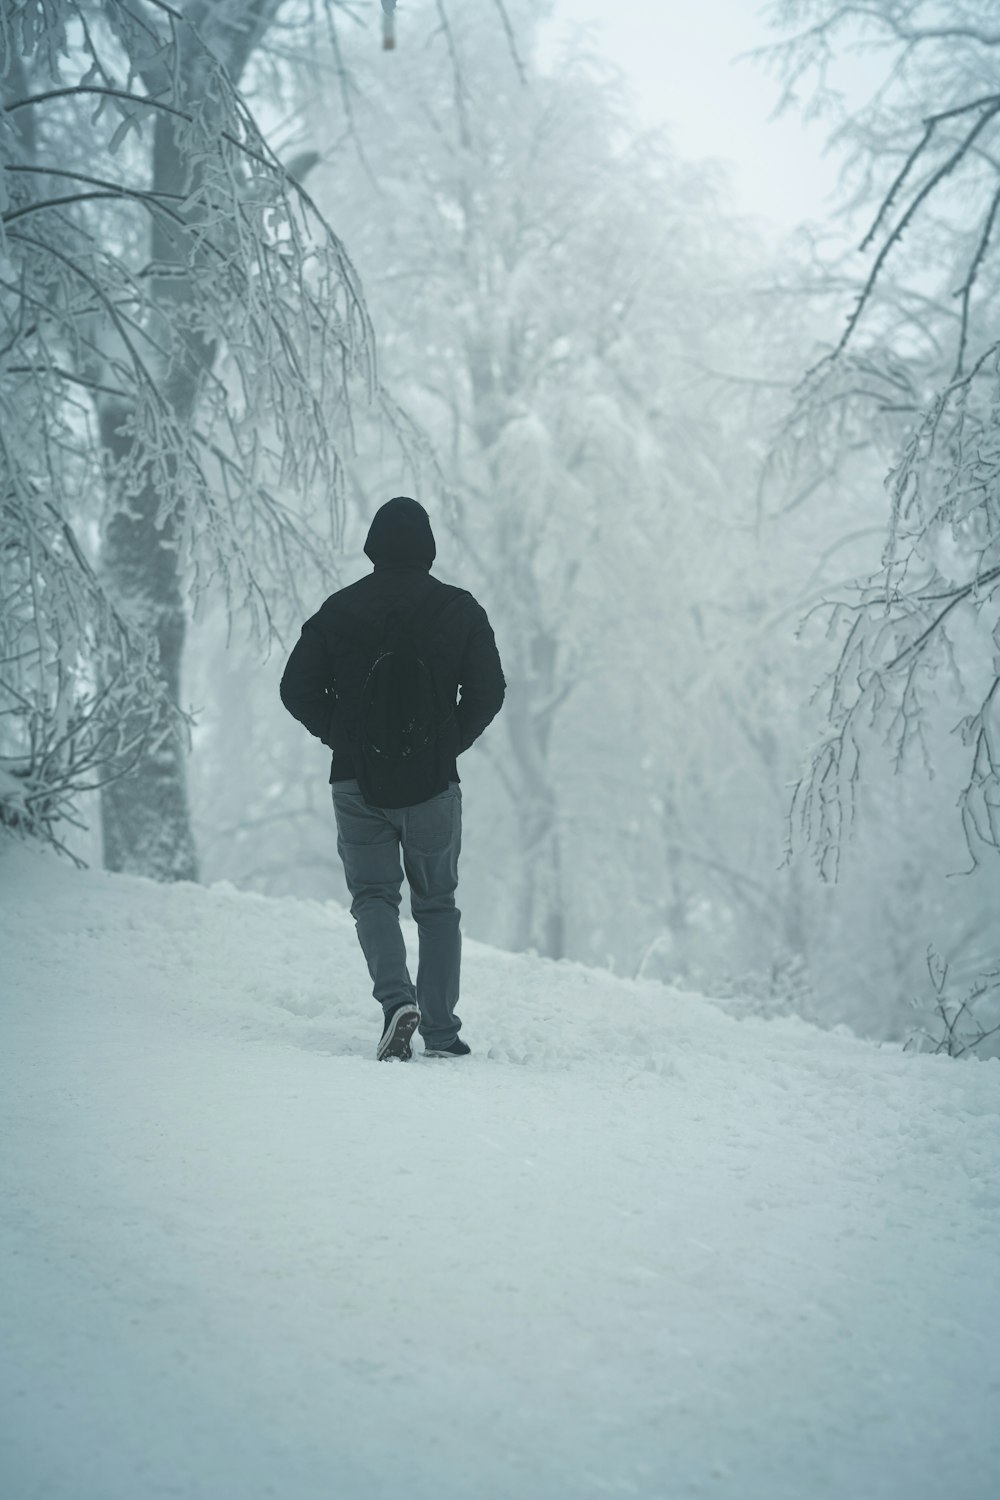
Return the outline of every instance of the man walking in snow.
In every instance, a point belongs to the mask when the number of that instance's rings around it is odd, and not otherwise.
[[[376,1057],[410,1059],[412,1035],[419,1025],[427,1056],[462,1057],[471,1050],[459,1037],[460,913],[455,904],[461,835],[461,793],[456,758],[476,740],[502,707],[505,683],[489,619],[472,595],[429,575],[437,551],[427,511],[410,497],[394,497],[376,512],[364,548],[374,572],[329,597],[304,626],[281,679],[281,698],[288,711],[332,750],[331,780],[341,856],[360,942],[385,1019]],[[420,940],[416,987],[410,979],[399,916],[404,869]]]

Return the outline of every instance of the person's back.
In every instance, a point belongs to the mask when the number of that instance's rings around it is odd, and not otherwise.
[[[493,633],[484,610],[470,594],[429,576],[436,549],[427,513],[415,500],[399,496],[382,506],[374,518],[365,547],[375,571],[331,596],[304,625],[280,685],[285,707],[333,752],[330,772],[341,854],[359,937],[385,1018],[378,1058],[410,1057],[410,1038],[418,1023],[429,1055],[462,1056],[470,1050],[458,1038],[457,1004],[460,962],[460,916],[454,900],[461,835],[461,795],[456,761],[498,713],[506,690]],[[411,888],[411,908],[419,929],[420,953],[416,987],[410,981],[398,918],[403,870]]]

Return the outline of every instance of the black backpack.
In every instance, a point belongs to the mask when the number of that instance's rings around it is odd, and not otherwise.
[[[353,743],[355,772],[364,800],[375,807],[397,808],[422,803],[446,788],[457,741],[453,704],[443,704],[427,659],[429,631],[456,596],[434,594],[405,619],[396,608],[389,612],[362,689],[359,721]]]

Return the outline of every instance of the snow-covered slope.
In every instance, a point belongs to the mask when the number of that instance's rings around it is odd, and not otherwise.
[[[463,1062],[373,1063],[379,1023],[348,915],[336,907],[75,872],[51,857],[0,849],[2,1192],[0,1299],[0,1491],[6,1500],[144,1500],[165,1495],[217,1500],[551,1500],[614,1496],[743,1500],[994,1500],[1000,1485],[1000,1066],[905,1055],[791,1022],[738,1022],[689,995],[467,945],[463,1015],[475,1056]]]

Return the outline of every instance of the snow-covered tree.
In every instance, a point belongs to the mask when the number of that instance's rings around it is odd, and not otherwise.
[[[27,0],[0,8],[0,210],[4,272],[0,286],[0,494],[4,508],[1,793],[18,825],[49,831],[53,814],[86,785],[102,785],[105,862],[164,878],[191,877],[197,869],[189,822],[179,712],[188,595],[215,590],[268,633],[268,581],[293,590],[309,560],[328,555],[339,525],[341,451],[349,384],[373,385],[371,330],[355,274],[335,234],[269,148],[236,85],[278,9],[278,0],[192,0],[182,9],[154,0]]]
[[[676,645],[685,626],[664,588],[663,552],[678,540],[677,510],[696,492],[707,511],[721,492],[721,468],[713,462],[713,433],[699,409],[694,366],[733,298],[727,263],[734,240],[713,206],[711,175],[679,164],[662,141],[631,137],[618,85],[594,58],[569,58],[546,77],[533,63],[535,7],[507,8],[516,39],[511,50],[494,11],[416,9],[408,33],[432,39],[394,58],[392,74],[351,64],[358,89],[351,111],[365,160],[314,179],[320,201],[347,201],[343,227],[369,287],[387,378],[434,439],[443,473],[455,562],[489,601],[502,645],[510,695],[487,753],[505,793],[516,875],[506,941],[557,956],[567,951],[567,846],[592,764],[630,769],[642,753],[628,738],[629,699],[646,677],[663,677],[656,659]],[[567,746],[575,698],[587,697],[586,718],[595,715],[595,695],[606,700],[602,749],[588,732],[586,757]],[[607,694],[623,659],[630,664],[613,707]]]
[[[954,0],[945,7],[922,0],[878,0],[860,7],[831,0],[785,0],[772,11],[786,38],[773,52],[790,99],[803,96],[834,119],[834,140],[847,152],[848,206],[868,219],[860,250],[865,258],[843,331],[806,377],[788,427],[801,453],[843,449],[879,428],[892,444],[888,528],[881,569],[836,605],[832,623],[843,628],[842,649],[828,691],[830,730],[797,794],[796,810],[827,874],[835,876],[859,792],[877,772],[879,742],[897,772],[908,775],[912,761],[937,778],[943,814],[957,803],[974,877],[964,888],[966,914],[981,913],[963,935],[964,961],[983,963],[986,912],[995,905],[1000,845],[1000,412],[1000,275],[997,254],[1000,195],[1000,95],[997,86],[1000,33],[992,0]],[[869,83],[862,98],[847,59],[864,55]]]
[[[840,339],[808,375],[792,419],[793,431],[856,433],[860,422],[891,422],[897,453],[889,478],[891,505],[884,571],[850,605],[851,623],[832,697],[835,733],[820,755],[802,809],[832,862],[863,754],[859,726],[872,717],[884,725],[897,758],[920,750],[932,707],[927,689],[953,662],[964,675],[963,695],[978,702],[962,728],[972,753],[961,804],[972,857],[998,844],[998,749],[992,711],[1000,684],[991,662],[1000,572],[998,322],[1000,287],[993,244],[1000,199],[1000,95],[985,88],[1000,48],[988,0],[958,0],[945,17],[923,0],[882,0],[863,9],[829,0],[788,0],[774,9],[778,24],[793,33],[776,52],[791,92],[812,86],[815,107],[835,108],[834,83],[841,50],[878,47],[885,58],[882,80],[864,105],[838,121],[836,137],[849,152],[855,208],[870,205],[870,226],[860,247],[868,262]]]

